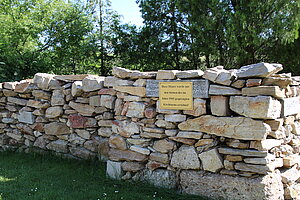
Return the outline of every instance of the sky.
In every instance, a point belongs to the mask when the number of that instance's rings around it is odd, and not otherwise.
[[[112,5],[112,9],[118,12],[118,14],[119,14],[123,16],[121,19],[123,22],[137,25],[138,26],[142,26],[143,19],[142,19],[140,11],[139,13],[139,8],[137,4],[136,5],[136,0],[111,0]]]

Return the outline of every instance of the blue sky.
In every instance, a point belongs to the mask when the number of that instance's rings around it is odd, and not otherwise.
[[[112,9],[117,11],[118,13],[119,14],[123,16],[122,21],[126,23],[129,23],[134,24],[141,27],[143,20],[141,16],[141,13],[139,12],[139,8],[137,4],[136,5],[136,0],[111,0],[112,4]]]

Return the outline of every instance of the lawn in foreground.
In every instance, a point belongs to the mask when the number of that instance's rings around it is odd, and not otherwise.
[[[0,200],[77,200],[120,199],[134,200],[161,199],[184,200],[204,200],[204,198],[187,195],[181,195],[172,190],[159,189],[149,185],[141,183],[134,183],[127,181],[117,181],[109,179],[105,177],[105,164],[98,162],[92,162],[62,159],[54,156],[5,152],[0,152]]]

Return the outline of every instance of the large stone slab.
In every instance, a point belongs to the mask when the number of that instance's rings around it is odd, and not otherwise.
[[[240,115],[247,117],[261,119],[275,119],[280,117],[281,113],[281,103],[277,100],[276,100],[269,96],[243,97],[245,96],[232,96],[231,95],[229,104],[231,110],[239,114]]]
[[[273,97],[281,99],[285,97],[285,90],[280,88],[281,87],[275,86],[259,86],[257,87],[253,87],[243,88],[242,91],[242,95],[247,96],[258,96],[262,95],[267,96],[273,96]]]
[[[157,73],[158,72],[142,72],[135,70],[129,70],[124,68],[118,67],[113,67],[112,74],[117,77],[125,79],[127,78],[132,79],[143,79],[155,78]]]
[[[184,71],[179,71],[176,73],[176,77],[181,79],[194,78],[198,78],[200,77],[205,73],[201,70],[188,70]]]
[[[158,187],[169,188],[169,189],[174,188],[172,189],[176,188],[177,181],[177,177],[175,172],[168,170],[162,169],[158,169],[153,171],[151,170],[144,170],[142,174],[140,179],[141,181],[145,181]]]
[[[146,95],[146,91],[145,87],[141,87],[127,86],[114,86],[113,89],[115,89],[117,91],[126,93],[136,96],[144,97]]]
[[[284,196],[283,185],[279,174],[271,173],[267,175],[256,178],[251,179],[242,177],[208,173],[205,173],[201,171],[193,171],[183,170],[180,175],[180,184],[182,192],[190,194],[206,196],[213,199],[248,200],[284,200],[283,194]]]
[[[209,96],[208,92],[209,88],[209,81],[204,79],[199,79],[197,80],[187,80],[189,81],[181,80],[147,80],[146,87],[146,96],[149,97],[159,97],[159,82],[193,82],[193,97],[196,98],[208,98]]]
[[[178,150],[173,153],[171,161],[171,165],[176,168],[183,169],[199,169],[200,167],[200,162],[198,156],[194,147],[183,145]]]
[[[54,141],[50,143],[46,146],[47,149],[57,152],[63,153],[67,153],[68,151],[67,144],[68,142],[64,140],[58,140]]]
[[[214,173],[218,171],[224,167],[223,165],[223,161],[216,148],[215,148],[208,151],[204,152],[200,154],[199,153],[199,157],[202,163],[203,170],[207,171],[214,172]]]
[[[283,105],[282,110],[282,114],[283,116],[287,116],[291,115],[298,114],[300,110],[300,98],[298,97],[294,97],[290,98],[286,98],[282,99],[282,103]]]
[[[65,123],[57,122],[51,122],[53,123],[46,124],[44,125],[45,133],[48,135],[61,135],[70,134],[70,130]]]
[[[33,82],[34,83],[41,89],[47,90],[49,86],[50,81],[52,80],[55,75],[43,73],[38,73],[34,75]]]
[[[259,77],[268,77],[282,70],[283,68],[281,64],[275,64],[263,63],[264,62],[245,66],[244,66],[239,69],[236,71],[236,75],[240,78]]]
[[[87,74],[81,74],[79,75],[58,75],[54,76],[54,79],[67,82],[80,81],[81,81],[89,75]]]
[[[251,157],[264,157],[268,156],[268,152],[266,151],[249,150],[239,149],[229,148],[223,147],[219,147],[221,148],[218,148],[219,153],[229,155],[237,155]]]
[[[123,163],[119,162],[116,162],[108,160],[107,163],[106,171],[106,175],[110,178],[120,180],[123,174],[123,173],[121,165]]]
[[[104,77],[100,77],[95,75],[90,75],[86,77],[82,80],[82,87],[83,91],[87,92],[99,90],[103,88],[104,82]]]
[[[210,95],[222,95],[226,96],[227,95],[240,95],[242,94],[241,90],[236,89],[231,87],[218,85],[210,85],[209,92]]]
[[[260,140],[265,139],[267,135],[271,130],[270,126],[266,124],[261,121],[243,117],[217,117],[209,115],[205,115],[200,117],[192,119],[188,119],[188,120],[179,124],[178,127],[180,130],[193,131],[198,131],[207,133],[219,136],[222,136],[230,138],[246,140]]]
[[[24,111],[20,111],[18,116],[17,117],[19,122],[30,124],[33,124],[35,121],[35,117],[32,112]]]
[[[229,97],[227,96],[211,96],[210,106],[212,114],[218,116],[226,116],[230,115],[229,102]]]

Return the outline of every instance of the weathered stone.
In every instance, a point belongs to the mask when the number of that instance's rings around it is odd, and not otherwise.
[[[82,147],[70,147],[70,153],[75,156],[85,160],[91,160],[95,155],[93,153],[86,149]]]
[[[7,101],[11,103],[17,104],[18,105],[25,106],[27,104],[28,100],[24,99],[17,98],[13,97],[7,97]]]
[[[280,129],[279,128],[283,126],[284,119],[283,121],[282,117],[281,119],[267,120],[264,121],[264,123],[268,124],[271,128],[272,131],[276,131]]]
[[[204,79],[193,79],[188,81],[193,83],[193,97],[196,98],[208,98],[209,96],[208,92],[209,88],[209,81]],[[147,80],[146,89],[146,96],[149,97],[159,97],[159,82],[186,82],[186,80]]]
[[[106,87],[121,86],[129,86],[133,85],[134,81],[128,80],[126,80],[120,79],[116,77],[108,76],[109,77],[105,77],[104,82],[104,86]]]
[[[144,169],[145,165],[144,167],[144,164],[137,162],[123,162],[121,165],[123,170],[125,171],[136,172],[141,170]]]
[[[209,115],[205,115],[194,119],[189,119],[186,121],[179,124],[178,127],[181,130],[194,131],[198,131],[216,135],[218,136],[222,136],[236,139],[249,140],[260,140],[265,139],[267,135],[271,130],[269,126],[261,121],[253,120],[249,118],[239,117],[216,117]]]
[[[71,91],[72,96],[78,96],[82,95],[84,91],[83,92],[82,81],[76,81],[72,84]]]
[[[173,153],[171,160],[171,165],[176,168],[185,169],[199,169],[200,167],[200,162],[198,158],[197,154],[194,147],[183,145],[178,150]]]
[[[97,123],[96,119],[92,118],[85,117],[80,115],[69,115],[68,118],[68,125],[72,128],[81,128],[96,127]]]
[[[165,164],[159,162],[153,161],[150,160],[150,162],[149,160],[146,166],[147,168],[153,171],[160,168],[166,168],[169,166]]]
[[[140,102],[130,102],[128,108],[128,110],[126,114],[127,117],[131,117],[142,118],[144,117],[145,105],[144,103]]]
[[[269,150],[273,148],[273,147],[280,146],[283,142],[283,140],[271,139],[264,139],[266,140],[251,141],[250,144],[250,148],[252,148],[262,151]]]
[[[116,131],[114,131],[124,137],[129,137],[134,134],[140,132],[139,127],[136,123],[132,122],[124,121],[119,121],[115,120],[117,121],[113,121],[114,126],[112,127],[114,128],[115,125],[116,127]]]
[[[242,95],[242,94],[241,90],[236,89],[231,87],[218,85],[210,85],[209,91],[209,95],[225,95],[223,96],[230,95]]]
[[[46,124],[44,125],[45,133],[48,135],[59,135],[70,134],[70,130],[69,129],[65,123],[57,122],[51,122],[53,123]]]
[[[230,115],[229,102],[229,97],[223,96],[211,96],[210,106],[212,114],[218,116],[226,116]]]
[[[185,144],[192,146],[196,143],[196,140],[187,138],[175,137],[169,137],[169,139],[170,139],[177,142]]]
[[[259,199],[264,200],[283,200],[283,185],[279,174],[272,173],[267,175],[256,178],[251,179],[237,176],[232,176],[216,174],[208,173],[197,171],[183,170],[180,175],[180,184],[183,192],[190,194],[195,194],[208,197],[213,199],[252,200],[257,200]]]
[[[94,106],[101,106],[101,99],[100,101],[101,97],[100,95],[97,96],[93,96],[89,97],[89,105]]]
[[[194,99],[193,104],[193,110],[184,110],[183,113],[187,115],[198,116],[200,116],[206,114],[206,100],[200,99]]]
[[[243,160],[245,163],[252,164],[265,165],[270,163],[274,161],[275,160],[275,156],[271,154],[270,153],[267,157],[261,158],[246,158]]]
[[[169,162],[169,158],[168,154],[164,154],[155,152],[156,153],[151,153],[149,157],[150,160],[156,161],[161,163],[168,164]]]
[[[186,120],[186,115],[178,114],[174,114],[170,115],[165,115],[165,121],[172,122],[182,122]]]
[[[284,189],[284,198],[287,199],[298,199],[300,194],[300,184],[298,183],[299,184],[287,185],[286,186]]]
[[[145,147],[149,146],[151,140],[150,139],[136,138],[127,138],[127,142],[133,145],[138,145],[142,147]]]
[[[19,82],[19,83],[16,84],[14,91],[20,93],[27,93],[32,91],[33,90],[33,86],[31,82],[33,80],[29,79],[28,80],[24,80]]]
[[[164,120],[157,120],[155,123],[156,126],[161,128],[172,129],[176,127],[172,122],[168,122]]]
[[[281,104],[279,101],[272,98],[268,96],[246,97],[240,96],[232,96],[231,95],[229,105],[230,103],[230,109],[237,113],[246,117],[262,119],[275,119],[280,117],[281,111]]]
[[[115,161],[135,161],[142,162],[146,160],[147,160],[147,156],[143,154],[132,151],[124,150],[112,149],[114,148],[110,149],[108,155],[109,155],[109,159]]]
[[[78,129],[76,129],[75,132],[76,132],[78,136],[82,137],[84,139],[89,140],[90,138],[90,132],[86,130]]]
[[[33,124],[35,121],[35,117],[32,112],[22,111],[20,111],[18,116],[17,117],[19,122],[30,124]]]
[[[218,148],[219,153],[223,154],[232,155],[237,155],[253,157],[266,157],[268,154],[268,152],[266,151],[248,150],[236,149],[223,147],[219,147],[221,148]]]
[[[223,165],[223,161],[216,148],[215,148],[208,151],[204,152],[200,154],[199,155],[200,161],[201,159],[203,169],[207,171],[213,172],[215,173],[224,167]]]
[[[95,110],[94,107],[86,104],[74,103],[76,102],[71,101],[69,104],[69,106],[75,110],[82,115],[87,116],[91,116],[93,115]]]
[[[234,170],[234,163],[227,160],[224,160],[224,168],[228,170]]]
[[[47,90],[49,86],[50,81],[52,80],[55,75],[48,74],[42,73],[39,73],[35,74],[33,79],[33,83],[37,84],[37,86],[41,89]]]
[[[274,168],[269,165],[262,165],[248,164],[240,162],[239,162],[234,165],[234,166],[236,170],[244,171],[249,172],[251,172],[261,174],[268,174],[268,172],[270,172],[274,171]]]
[[[130,151],[131,150],[144,155],[149,155],[150,154],[150,150],[148,148],[144,148],[140,146],[136,145],[133,145],[130,147]]]
[[[179,71],[175,70],[158,70],[157,77],[156,75],[156,80],[166,80],[175,79],[176,77],[176,73]]]
[[[156,76],[156,72],[142,72],[134,70],[135,71],[119,67],[113,67],[112,74],[117,77],[125,79],[125,78],[136,79],[140,79],[144,78],[146,79],[151,78],[155,78]]]
[[[292,78],[288,77],[287,78],[279,77],[267,77],[269,78],[264,78],[262,85],[269,86],[278,86],[282,88],[286,88],[288,86],[292,83]]]
[[[247,79],[246,83],[246,87],[251,87],[260,86],[262,83],[262,79]]]
[[[182,79],[198,78],[202,76],[205,73],[201,70],[187,70],[185,71],[180,71],[176,72],[176,77]]]
[[[13,97],[19,95],[17,93],[11,90],[3,89],[2,92],[3,90],[3,95],[6,97]]]
[[[202,132],[198,132],[186,131],[179,131],[177,135],[177,137],[186,138],[198,139],[202,138],[203,134]]]
[[[125,139],[123,137],[116,135],[115,136],[111,136],[109,139],[109,146],[112,148],[120,149],[121,150],[125,150],[127,149],[127,145]]]
[[[245,85],[245,83],[246,81],[242,79],[239,79],[235,81],[231,84],[231,87],[238,88],[239,88],[239,89],[244,87]]]
[[[38,99],[50,100],[51,98],[51,94],[48,92],[41,90],[33,90],[32,93],[33,96]]]
[[[115,96],[107,95],[101,95],[100,106],[102,106],[110,109],[114,109],[116,97]]]
[[[27,104],[26,105],[26,106],[35,108],[40,109],[44,109],[50,107],[50,103],[49,105],[48,101],[42,101],[32,100],[28,100]]]
[[[283,170],[281,173],[282,182],[286,184],[291,183],[293,183],[297,181],[300,177],[300,170],[295,167],[292,168]]]
[[[136,96],[128,95],[124,97],[124,101],[142,101],[142,97]]]
[[[285,93],[284,89],[282,89],[277,86],[260,86],[256,87],[244,88],[242,90],[242,95],[247,96],[258,96],[262,95],[267,96],[272,96],[272,97],[281,99],[285,97]]]
[[[54,76],[54,79],[66,82],[81,81],[89,75],[87,74],[82,74],[78,75],[58,75]]]
[[[68,151],[67,144],[68,142],[64,140],[55,140],[57,141],[50,142],[46,147],[46,148],[56,152],[65,153],[69,152]]]
[[[55,118],[61,116],[63,114],[63,110],[62,107],[56,106],[55,107],[51,107],[46,110],[45,116],[48,118]]]
[[[283,103],[282,111],[282,115],[285,116],[298,114],[300,110],[300,98],[298,97],[295,97],[291,98],[286,98],[282,99],[282,105]]]
[[[115,89],[117,91],[126,93],[136,96],[145,97],[146,95],[146,89],[145,87],[141,87],[127,86],[114,86],[113,89]]]
[[[90,75],[86,77],[82,80],[82,88],[84,92],[89,92],[99,90],[103,88],[104,82],[104,77],[100,77],[96,75]]]
[[[14,90],[16,86],[18,83],[19,82],[4,82],[3,84],[3,88],[11,90]]]
[[[196,147],[199,147],[213,144],[214,143],[214,139],[203,139],[199,140],[194,146]]]
[[[153,107],[150,107],[146,108],[144,113],[146,118],[150,119],[155,117],[157,113],[156,114],[156,109]]]
[[[172,189],[176,188],[177,178],[176,179],[176,174],[175,172],[164,169],[158,169],[153,171],[151,170],[145,170],[142,176],[141,182],[142,181],[146,181],[158,187],[169,188],[169,189],[174,188]]]
[[[243,157],[242,156],[234,155],[227,155],[225,156],[225,160],[227,160],[233,162],[243,161]]]
[[[244,66],[239,69],[236,71],[236,75],[240,78],[257,77],[269,77],[278,72],[282,70],[283,68],[281,64],[276,64],[262,63],[258,63],[256,64],[255,64]]]
[[[112,129],[110,128],[100,127],[98,130],[98,135],[105,137],[110,137],[112,134]]]
[[[172,141],[166,140],[168,139],[164,139],[162,140],[158,140],[154,142],[153,147],[155,150],[161,153],[168,153],[175,149],[175,143]]]
[[[54,90],[52,94],[51,101],[51,105],[54,106],[63,106],[65,103],[65,98],[64,100],[65,95],[64,95],[62,90]]]
[[[213,82],[216,83],[224,85],[230,85],[233,80],[235,79],[235,75],[233,71],[228,71],[224,69],[223,70],[223,66],[218,66],[216,67],[207,69],[204,73],[203,78],[204,78]]]
[[[299,166],[300,162],[300,156],[298,154],[294,154],[292,155],[291,155],[283,157],[283,165],[284,167],[289,168],[295,165],[296,164],[298,164]]]
[[[12,138],[21,143],[24,142],[22,141],[23,137],[21,133],[22,132],[16,131],[12,131],[14,132],[7,132],[6,135],[11,138]]]

